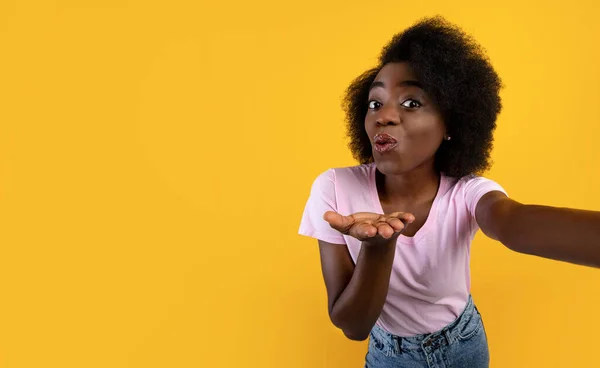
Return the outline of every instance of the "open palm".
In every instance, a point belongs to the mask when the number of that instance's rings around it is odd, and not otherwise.
[[[325,213],[323,218],[329,223],[331,227],[343,234],[351,236],[361,241],[365,241],[371,243],[385,243],[398,237],[408,224],[414,221],[414,215],[404,212],[396,212],[389,214],[380,214],[368,212],[360,212],[345,216],[332,211],[329,211]]]

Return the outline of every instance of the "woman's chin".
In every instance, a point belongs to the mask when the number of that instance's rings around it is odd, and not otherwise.
[[[387,159],[389,158],[381,159],[375,158],[374,160],[377,168],[382,174],[387,175],[395,175],[404,173],[411,170],[405,165],[403,165],[401,161],[397,159],[395,160]]]

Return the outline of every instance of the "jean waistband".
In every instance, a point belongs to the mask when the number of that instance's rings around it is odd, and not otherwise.
[[[462,313],[452,322],[440,330],[432,333],[406,337],[401,337],[390,333],[375,325],[371,332],[377,340],[384,344],[388,345],[388,348],[399,351],[400,347],[411,350],[416,349],[426,348],[433,345],[438,346],[442,344],[448,344],[457,339],[459,333],[473,317],[478,314],[471,295],[469,296],[467,304]]]

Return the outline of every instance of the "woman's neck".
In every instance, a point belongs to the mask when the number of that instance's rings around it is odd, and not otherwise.
[[[387,202],[420,202],[429,201],[436,197],[440,181],[440,173],[436,172],[432,167],[419,167],[406,173],[398,174],[389,174],[385,175],[378,171],[376,174],[377,189],[381,200]]]

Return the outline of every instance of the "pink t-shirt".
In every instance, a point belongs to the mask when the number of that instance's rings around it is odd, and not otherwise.
[[[398,239],[387,298],[377,324],[385,330],[399,336],[411,336],[438,331],[456,319],[465,307],[470,293],[470,276],[469,259],[471,242],[479,227],[475,220],[475,209],[480,198],[491,190],[506,193],[500,185],[483,177],[469,176],[458,179],[442,175],[439,188],[426,221],[413,237],[400,235]],[[321,174],[314,182],[302,218],[299,233],[331,243],[346,244],[355,264],[361,248],[360,241],[350,236],[346,236],[331,228],[323,218],[324,213],[331,210],[346,215],[358,212],[383,213],[375,182],[376,165],[373,163],[351,167],[331,169]]]

